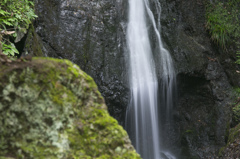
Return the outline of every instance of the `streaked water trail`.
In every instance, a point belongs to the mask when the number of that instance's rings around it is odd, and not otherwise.
[[[127,30],[127,41],[129,53],[129,62],[130,70],[129,72],[131,92],[131,100],[127,111],[126,120],[126,128],[133,143],[136,149],[144,159],[161,159],[161,153],[168,157],[170,159],[175,159],[175,157],[168,152],[161,151],[160,144],[159,118],[158,113],[159,115],[158,105],[161,104],[161,107],[166,107],[166,116],[166,122],[172,108],[172,96],[175,79],[175,73],[171,57],[168,51],[163,46],[159,30],[160,26],[160,16],[161,10],[160,3],[156,0],[154,0],[157,12],[158,12],[157,23],[156,22],[153,14],[150,8],[148,0],[129,0],[129,18]],[[161,77],[161,83],[158,83],[153,55],[149,35],[149,25],[153,28],[154,33],[157,38],[157,43],[161,67],[160,71]],[[158,102],[158,91],[161,97],[159,104]],[[159,85],[160,85],[161,90],[157,90]],[[151,23],[147,25],[147,21]]]

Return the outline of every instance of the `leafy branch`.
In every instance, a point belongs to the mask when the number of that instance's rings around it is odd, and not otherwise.
[[[28,28],[31,23],[31,21],[37,17],[34,12],[34,3],[30,0],[1,0],[0,3],[0,53],[1,51],[5,54],[9,56],[15,56],[15,54],[19,54],[19,53],[14,44],[8,39],[14,39],[15,43],[16,42],[20,41],[22,35],[26,33]]]

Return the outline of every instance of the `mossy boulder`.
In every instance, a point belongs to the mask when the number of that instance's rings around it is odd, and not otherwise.
[[[85,73],[76,65],[67,60],[62,60],[50,58],[45,58],[21,59],[14,61],[9,60],[4,56],[0,54],[0,159],[20,158],[27,159],[62,159],[60,158],[68,159],[117,158],[136,159],[141,157],[135,151],[131,144],[126,132],[121,126],[119,126],[116,120],[109,116],[104,100],[99,92],[95,83],[92,78]]]

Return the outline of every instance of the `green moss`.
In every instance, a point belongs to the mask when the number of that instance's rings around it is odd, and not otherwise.
[[[221,147],[223,148],[220,148],[218,155],[218,156],[222,157],[222,154],[225,148],[226,147]]]
[[[26,158],[29,159],[34,158],[39,159],[52,158],[50,159],[69,158],[102,158],[130,158],[128,159],[140,158],[131,145],[126,132],[118,124],[116,120],[109,116],[104,101],[99,92],[95,83],[92,78],[85,73],[76,65],[67,60],[62,60],[50,58],[33,58],[33,61],[27,61],[23,62],[15,61],[7,68],[0,63],[0,71],[5,72],[0,78],[0,88],[4,88],[0,92],[0,157]]]
[[[233,103],[232,111],[233,113],[233,122],[237,124],[240,122],[240,103],[239,99],[240,95],[240,88],[235,88],[233,93],[234,95],[235,101],[237,102]]]
[[[233,109],[233,116],[234,120],[238,123],[240,122],[240,104],[238,104],[234,106]]]
[[[239,132],[240,128],[240,124],[230,130],[229,137],[228,143],[229,142],[233,142],[236,138],[240,136],[240,130]]]
[[[194,131],[190,129],[189,129],[184,132],[186,133],[193,133]]]
[[[239,148],[240,148],[238,143],[240,142],[240,123],[239,125],[240,117],[240,108],[239,104],[240,88],[235,88],[233,92],[232,91],[233,97],[233,101],[235,98],[235,101],[237,102],[233,103],[232,112],[232,119],[234,119],[230,122],[232,123],[228,122],[226,131],[225,136],[225,140],[227,143],[227,145],[223,147],[219,150],[219,155],[220,157],[235,158],[236,154],[239,154]],[[231,128],[230,128],[230,125],[235,127]]]
[[[235,150],[239,150],[239,144],[238,144],[240,141],[240,124],[238,124],[238,125],[231,129],[229,131],[228,141],[226,146],[221,148],[219,151],[219,155],[220,157],[226,155],[224,156],[228,155],[231,155],[238,152]]]
[[[29,28],[26,41],[25,44],[25,54],[32,54],[33,56],[37,56],[39,57],[44,56],[42,49],[42,43],[40,39],[38,37],[37,33],[36,33],[33,25],[31,24],[29,27]]]

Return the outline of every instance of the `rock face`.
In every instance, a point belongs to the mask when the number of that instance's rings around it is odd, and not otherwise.
[[[36,159],[41,158],[61,159],[72,158],[140,158],[132,146],[126,132],[118,125],[117,121],[108,114],[103,98],[98,91],[95,83],[92,78],[85,73],[76,65],[67,60],[58,60],[50,58],[35,58],[31,61],[30,59],[22,59],[15,61],[11,61],[4,56],[0,55],[0,134],[0,159],[19,158],[32,158]]]
[[[229,140],[226,146],[221,149],[219,153],[220,158],[225,159],[236,159],[240,157],[240,143],[239,145],[240,139],[240,124],[238,124],[238,125],[231,129],[229,135]]]
[[[226,135],[231,119],[232,86],[239,86],[239,75],[235,71],[239,69],[235,63],[235,54],[228,53],[223,53],[223,51],[212,43],[205,28],[205,5],[204,1],[174,0],[160,0],[162,5],[162,34],[166,45],[172,54],[175,62],[175,66],[178,76],[178,104],[176,105],[176,109],[174,122],[175,134],[180,134],[180,136],[176,136],[175,144],[180,141],[179,145],[182,149],[181,156],[186,159],[189,158],[211,158],[218,154],[218,151],[220,147],[225,145]]]
[[[36,27],[34,33],[30,33],[30,35],[27,39],[27,45],[33,47],[26,47],[24,52],[33,53],[36,48],[40,48],[42,49],[34,52],[42,52],[46,56],[68,59],[80,66],[83,70],[93,77],[99,87],[100,91],[105,98],[107,104],[111,103],[110,113],[116,117],[120,121],[124,121],[124,114],[126,106],[128,103],[128,88],[126,79],[127,71],[125,65],[125,61],[123,47],[125,40],[123,31],[125,27],[123,23],[127,10],[125,10],[127,2],[123,2],[123,0],[111,1],[113,0],[106,0],[102,1],[96,0],[36,0],[35,3],[36,13],[39,17],[36,23]],[[35,46],[35,41],[39,41],[39,46]]]
[[[212,157],[218,153],[219,148],[225,145],[225,133],[231,121],[231,115],[230,111],[232,86],[240,86],[239,80],[239,76],[236,72],[238,68],[235,64],[235,55],[231,53],[226,54],[218,47],[212,43],[205,28],[205,5],[203,1],[197,0],[159,0],[162,6],[161,27],[161,33],[164,40],[164,44],[171,54],[174,60],[178,83],[178,99],[174,114],[174,124],[169,145],[177,145],[180,147],[179,158],[207,158]],[[35,35],[39,41],[41,49],[44,55],[60,58],[67,58],[77,64],[94,78],[102,94],[105,98],[110,113],[122,124],[124,123],[125,111],[129,101],[128,70],[127,62],[128,56],[125,41],[125,35],[127,18],[128,0],[118,0],[114,1],[108,0],[59,0],[36,0],[36,10],[39,17],[36,22]],[[151,5],[154,10],[156,4],[150,0]],[[155,38],[151,37],[154,42]],[[158,53],[155,52],[156,58]]]

